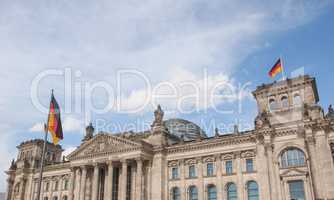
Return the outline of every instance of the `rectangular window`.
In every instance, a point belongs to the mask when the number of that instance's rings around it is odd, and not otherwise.
[[[207,166],[207,176],[213,176],[214,174],[214,168],[213,163],[208,163]]]
[[[196,175],[195,167],[196,166],[193,165],[189,166],[189,178],[193,178],[197,176]]]
[[[253,159],[246,159],[246,171],[249,172],[253,172],[254,168],[253,167]]]
[[[55,181],[54,190],[57,191],[58,191],[58,187],[59,183],[58,181]]]
[[[229,160],[225,162],[226,174],[232,174],[233,172],[233,167],[232,163],[233,165],[232,160]]]
[[[177,167],[173,167],[172,170],[172,179],[177,179],[178,177],[178,168]]]
[[[304,185],[303,181],[299,180],[295,181],[291,181],[287,184],[289,184],[290,198],[291,199],[301,200],[305,200]]]

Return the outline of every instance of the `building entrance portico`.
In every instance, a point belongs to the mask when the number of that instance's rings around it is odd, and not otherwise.
[[[143,182],[142,178],[143,174],[143,164],[144,160],[136,158],[138,159],[125,159],[117,161],[111,161],[111,160],[101,163],[86,164],[73,167],[72,174],[74,180],[74,187],[71,188],[69,199],[72,200],[118,200],[122,199],[129,200],[142,200],[143,192]]]

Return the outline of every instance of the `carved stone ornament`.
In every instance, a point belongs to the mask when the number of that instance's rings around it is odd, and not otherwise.
[[[270,114],[265,111],[264,111],[262,112],[258,115],[257,116],[255,119],[255,128],[258,129],[265,127],[270,127],[269,115]]]

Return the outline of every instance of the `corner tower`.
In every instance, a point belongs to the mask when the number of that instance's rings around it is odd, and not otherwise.
[[[315,78],[314,78],[307,75],[268,84],[264,84],[257,87],[253,94],[257,102],[258,110],[258,116],[255,122],[255,126],[258,127],[266,124],[270,126],[273,125],[299,121],[316,119],[323,117],[323,112],[320,106],[318,105],[319,99]]]

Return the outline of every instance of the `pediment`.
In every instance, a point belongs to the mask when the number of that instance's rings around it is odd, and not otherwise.
[[[288,168],[290,169],[286,169],[281,172],[281,177],[287,177],[300,176],[304,176],[308,174],[306,173],[308,173],[306,169],[300,168]]]
[[[99,134],[94,137],[94,138],[78,147],[75,151],[68,155],[68,159],[70,160],[74,158],[78,158],[87,156],[92,155],[103,153],[121,152],[139,149],[142,147],[142,144],[138,142],[134,142],[134,141],[119,137],[111,135],[112,134]]]

